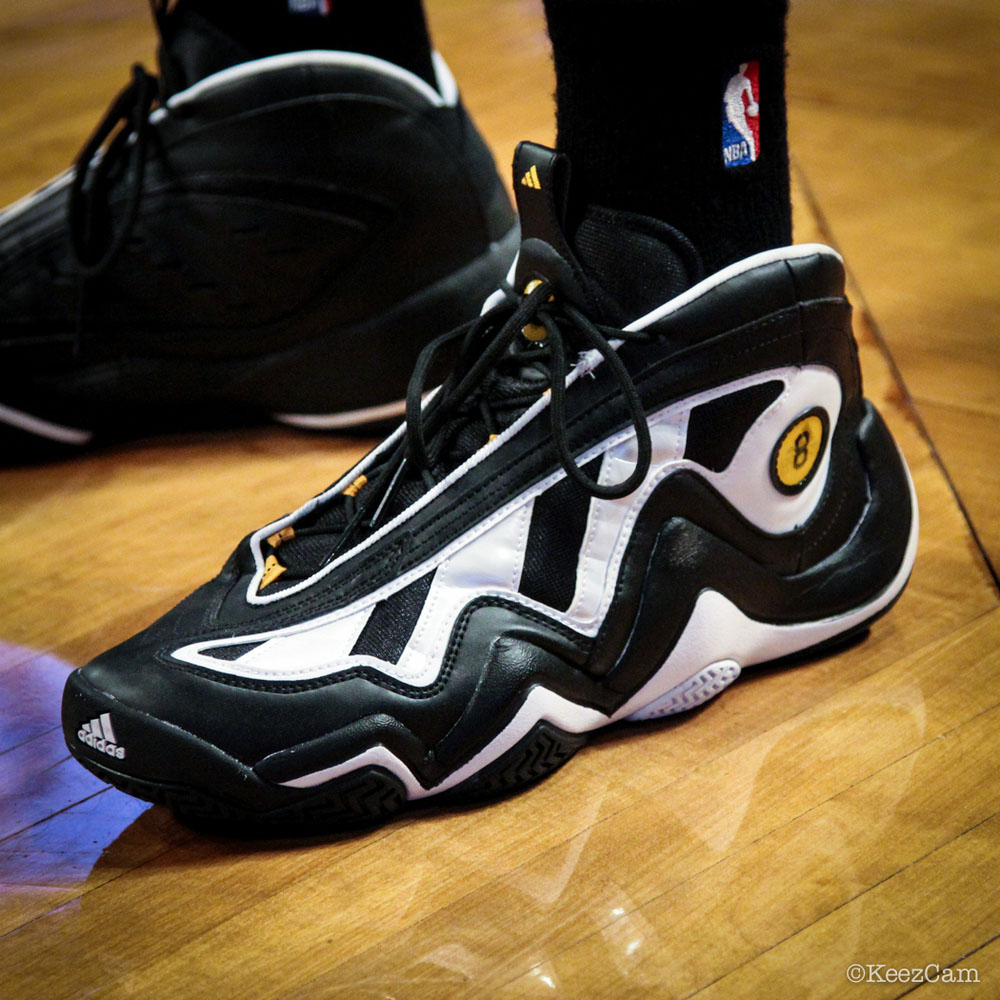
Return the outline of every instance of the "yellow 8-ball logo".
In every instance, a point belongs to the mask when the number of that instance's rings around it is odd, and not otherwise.
[[[772,481],[778,490],[789,495],[803,490],[817,470],[826,445],[829,421],[825,410],[817,407],[799,416],[788,426],[779,439],[772,454],[770,468]]]

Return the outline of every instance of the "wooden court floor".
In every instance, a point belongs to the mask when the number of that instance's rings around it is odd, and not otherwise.
[[[243,533],[321,489],[359,455],[368,442],[272,429],[143,441],[48,466],[0,470],[0,998],[17,998],[512,998],[1000,998],[1000,645],[998,488],[1000,317],[998,303],[1000,14],[992,0],[794,0],[790,28],[790,101],[797,239],[831,242],[848,257],[867,392],[885,413],[912,469],[921,505],[921,546],[912,582],[895,610],[853,649],[791,669],[756,671],[692,716],[603,733],[541,787],[486,808],[407,815],[376,831],[320,841],[251,842],[193,833],[165,812],[106,788],[68,758],[57,724],[59,695],[66,672],[146,624],[214,571]],[[137,58],[151,58],[152,36],[141,0],[6,0],[0,11],[0,204],[20,196],[66,166]],[[435,36],[504,170],[518,138],[551,141],[553,78],[537,0],[427,0]],[[893,970],[939,968],[967,983],[849,982],[854,964]]]

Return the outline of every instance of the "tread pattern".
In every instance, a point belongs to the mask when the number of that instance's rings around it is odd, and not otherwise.
[[[80,755],[79,762],[100,778],[127,794],[170,808],[181,819],[200,825],[237,826],[242,834],[271,830],[329,830],[371,825],[382,822],[405,805],[407,800],[405,788],[395,777],[381,769],[370,768],[351,773],[324,787],[314,795],[265,812],[252,812],[189,786],[138,779],[107,768]]]
[[[513,747],[491,764],[443,797],[450,799],[475,799],[495,797],[536,782],[558,769],[584,745],[587,739],[586,734],[570,734],[547,722],[540,722]]]
[[[627,717],[636,721],[661,717],[691,710],[701,705],[718,694],[736,680],[741,671],[736,661],[728,660],[709,665],[645,707]]]

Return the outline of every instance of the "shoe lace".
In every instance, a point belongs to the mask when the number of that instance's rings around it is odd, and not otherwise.
[[[130,83],[114,98],[104,117],[77,157],[68,201],[68,220],[71,249],[79,272],[85,277],[96,277],[107,269],[124,246],[137,216],[144,180],[149,130],[149,114],[159,94],[159,81],[140,64],[134,64]],[[116,231],[111,225],[102,226],[101,222],[109,222],[108,176],[118,165],[123,153],[128,153],[126,196],[124,216]]]
[[[649,340],[649,334],[596,324],[568,301],[557,306],[549,283],[539,281],[522,300],[461,377],[448,380],[429,408],[422,407],[421,402],[430,365],[441,347],[462,334],[461,328],[428,344],[419,356],[408,387],[406,406],[405,458],[425,476],[428,487],[434,485],[431,472],[437,457],[427,440],[498,364],[544,366],[551,398],[549,409],[552,436],[560,462],[567,475],[592,496],[603,499],[619,499],[635,491],[647,475],[651,459],[651,443],[642,403],[633,381],[610,340]],[[637,438],[639,459],[633,472],[620,483],[603,485],[592,479],[578,466],[568,446],[565,411],[566,379],[568,374],[567,343],[571,339],[578,345],[598,350],[620,388]],[[474,323],[465,334],[464,356],[483,330],[492,330],[495,321],[489,312]],[[479,397],[489,427],[491,423],[489,392]],[[529,401],[531,397],[504,400],[505,409]]]
[[[651,335],[596,323],[569,302],[558,301],[549,282],[536,282],[521,297],[508,287],[506,300],[474,320],[428,343],[418,357],[407,391],[405,430],[393,449],[340,497],[339,517],[294,526],[295,540],[318,535],[339,535],[332,551],[327,546],[324,566],[341,554],[360,536],[369,534],[417,490],[429,490],[462,461],[448,447],[453,447],[463,425],[481,423],[491,437],[510,424],[546,391],[551,393],[549,415],[552,438],[560,464],[570,478],[596,499],[619,499],[635,491],[648,475],[652,452],[649,428],[637,389],[611,341],[648,341]],[[618,386],[638,442],[635,470],[619,483],[603,484],[589,477],[576,462],[569,445],[566,412],[566,384],[571,346],[576,352],[590,348],[599,352]],[[432,396],[425,400],[426,381],[436,358],[446,346],[462,342],[453,372]],[[288,581],[307,574],[305,566],[288,575]]]
[[[70,250],[81,279],[74,352],[79,355],[84,338],[87,283],[105,272],[116,259],[128,239],[138,214],[144,182],[149,134],[149,115],[159,95],[159,80],[138,63],[132,67],[132,79],[112,102],[104,117],[77,157],[68,197],[68,225]],[[125,170],[125,205],[123,217],[116,230],[111,220],[108,180],[114,170]],[[124,166],[120,166],[123,154],[126,158]]]

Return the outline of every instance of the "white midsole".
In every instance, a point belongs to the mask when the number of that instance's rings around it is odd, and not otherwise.
[[[306,429],[320,430],[344,428],[399,417],[405,412],[406,404],[405,399],[394,402],[357,410],[328,414],[310,414],[278,413],[272,414],[272,418],[278,422]]]
[[[6,405],[0,404],[0,421],[7,424],[40,436],[59,442],[77,445],[87,444],[93,437],[92,431],[69,427],[40,418]]]
[[[582,734],[639,713],[715,662],[729,660],[741,668],[803,651],[863,624],[893,602],[905,586],[915,561],[919,528],[918,508],[913,485],[907,470],[912,509],[911,530],[904,558],[893,580],[876,598],[849,612],[812,622],[789,625],[769,624],[751,619],[720,593],[708,589],[700,594],[681,636],[663,665],[633,697],[610,716],[574,703],[540,685],[534,686],[511,722],[473,758],[434,787],[426,789],[403,762],[384,746],[375,746],[346,761],[282,783],[294,788],[311,788],[364,767],[378,766],[392,773],[404,785],[409,799],[425,798],[454,788],[509,751],[540,722],[547,721],[565,732]]]
[[[373,407],[333,414],[273,414],[273,419],[281,423],[301,428],[319,430],[345,428],[398,417],[405,412],[405,400]],[[37,417],[12,407],[0,404],[0,421],[37,435],[64,443],[82,445],[91,441],[94,435],[93,431],[70,427]]]

